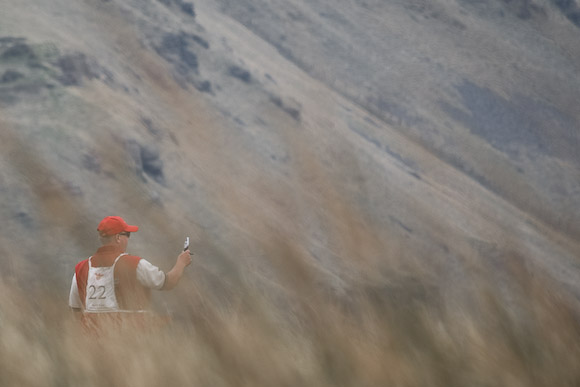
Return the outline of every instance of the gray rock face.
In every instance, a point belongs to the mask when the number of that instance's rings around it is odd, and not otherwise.
[[[451,117],[462,123],[475,134],[483,138],[495,148],[506,154],[516,161],[521,151],[532,157],[544,155],[570,162],[580,167],[580,154],[576,151],[580,145],[580,136],[578,130],[578,124],[574,118],[567,115],[553,106],[521,96],[507,100],[487,89],[481,88],[474,84],[467,81],[457,87],[467,112],[451,107],[447,107],[447,111]]]
[[[559,12],[548,4],[530,1],[510,2],[501,1],[485,2],[460,1],[456,6],[446,2],[340,2],[339,6],[329,8],[324,1],[301,2],[265,1],[235,1],[221,0],[220,9],[276,47],[279,52],[314,78],[319,80],[381,119],[400,128],[403,133],[479,180],[514,204],[534,213],[550,223],[559,223],[559,216],[546,216],[543,207],[554,207],[555,212],[568,211],[556,203],[571,200],[572,191],[562,198],[555,186],[559,184],[546,173],[531,177],[538,171],[552,168],[542,155],[577,164],[577,145],[580,138],[580,113],[568,102],[579,99],[578,51],[570,52],[566,47],[580,34],[573,24],[560,26],[567,31],[555,37],[550,35],[550,18]],[[510,159],[517,170],[528,172],[526,180],[544,199],[530,198],[524,191],[515,195],[502,188],[488,168],[471,159],[472,149],[468,150],[470,141],[463,134],[457,135],[463,128],[487,141],[503,157]],[[555,2],[556,6],[565,13],[576,7],[574,2]],[[580,232],[580,223],[575,221],[565,225],[571,236]],[[456,152],[455,142],[462,142],[464,150]],[[480,23],[476,32],[470,21]],[[477,71],[478,63],[489,70]],[[516,171],[512,179],[522,179]],[[578,212],[573,218],[580,219]]]

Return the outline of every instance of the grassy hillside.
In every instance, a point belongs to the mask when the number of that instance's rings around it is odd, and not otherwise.
[[[0,304],[0,385],[161,384],[234,385],[575,385],[578,332],[580,203],[578,83],[577,10],[571,3],[540,1],[337,1],[185,1],[181,0],[109,1],[3,1],[0,14],[0,158],[2,283],[4,298]],[[142,229],[131,238],[129,251],[169,270],[186,236],[191,235],[197,258],[176,293],[156,295],[155,311],[173,316],[173,323],[146,341],[139,336],[105,338],[93,349],[68,313],[66,302],[74,265],[97,248],[96,226],[102,217],[116,213]],[[106,371],[139,354],[144,360],[127,365],[129,372]],[[24,358],[31,359],[31,369],[14,368]]]

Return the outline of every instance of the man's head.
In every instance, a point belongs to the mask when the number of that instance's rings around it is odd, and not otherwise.
[[[106,216],[100,223],[97,229],[102,245],[118,245],[125,252],[130,235],[130,233],[138,231],[138,226],[128,225],[121,217],[115,216]]]

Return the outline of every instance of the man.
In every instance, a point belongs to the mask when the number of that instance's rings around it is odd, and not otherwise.
[[[104,317],[120,320],[120,316],[131,319],[131,316],[144,315],[149,309],[151,289],[160,290],[169,290],[174,288],[179,282],[186,267],[192,263],[190,250],[183,251],[177,258],[175,265],[169,272],[165,273],[146,260],[126,253],[127,246],[132,232],[138,231],[138,226],[129,225],[119,216],[107,216],[100,223],[97,229],[102,245],[93,256],[78,263],[75,268],[69,298],[69,305],[74,311],[83,311],[83,321],[89,325],[98,324],[98,320]]]

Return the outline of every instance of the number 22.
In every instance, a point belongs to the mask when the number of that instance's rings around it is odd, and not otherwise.
[[[92,284],[89,288],[90,296],[89,294],[89,299],[106,299],[105,295],[104,297],[105,291],[105,286],[100,286],[97,288],[93,285]],[[100,293],[98,296],[94,293],[98,292],[96,291],[100,291]]]

